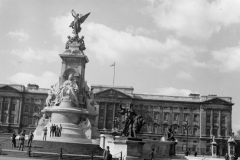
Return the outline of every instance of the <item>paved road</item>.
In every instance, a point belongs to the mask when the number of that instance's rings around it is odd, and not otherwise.
[[[10,157],[0,156],[0,160],[42,160],[44,159],[40,159],[28,158],[24,158]],[[46,160],[46,159],[45,158],[45,160]]]

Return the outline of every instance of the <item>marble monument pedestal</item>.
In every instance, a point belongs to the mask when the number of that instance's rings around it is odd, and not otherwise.
[[[157,160],[170,159],[170,155],[174,155],[175,153],[174,147],[171,147],[176,145],[176,142],[167,141],[151,140],[145,140],[147,139],[142,140],[136,139],[137,140],[127,138],[127,137],[116,136],[100,134],[100,147],[104,149],[105,150],[108,145],[110,149],[110,152],[113,156],[113,158],[119,158],[120,156],[120,152],[122,152],[122,157],[126,160],[140,160],[149,159],[149,155],[152,151],[152,148],[154,148],[154,160]]]
[[[71,141],[75,139],[79,141],[81,139],[85,140],[84,141],[84,142],[88,139],[90,143],[92,139],[99,138],[99,133],[98,135],[97,129],[94,125],[97,114],[92,110],[86,109],[87,108],[71,107],[73,106],[71,100],[67,99],[64,99],[59,106],[56,106],[46,107],[41,111],[46,114],[50,116],[49,119],[44,119],[42,118],[39,122],[39,124],[36,129],[34,133],[35,137],[41,136],[40,137],[42,138],[44,128],[47,127],[48,131],[48,138],[50,135],[50,127],[53,123],[59,127],[61,125],[62,126],[61,139],[67,140],[67,139],[71,140]]]

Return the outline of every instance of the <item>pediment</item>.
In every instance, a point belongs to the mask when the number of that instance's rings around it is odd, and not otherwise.
[[[95,97],[102,98],[132,98],[132,96],[124,93],[115,89],[109,89],[95,93]]]
[[[10,86],[6,85],[1,87],[0,86],[0,91],[11,92],[20,92],[20,91]]]
[[[220,98],[214,98],[209,100],[203,101],[203,103],[214,104],[232,104],[232,103],[227,101]]]

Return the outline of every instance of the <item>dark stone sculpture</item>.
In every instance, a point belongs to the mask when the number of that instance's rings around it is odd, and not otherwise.
[[[174,137],[172,125],[170,125],[166,128],[165,133],[165,139],[169,141],[175,141],[175,137]]]
[[[124,108],[122,107],[122,103],[120,103],[120,109],[122,110],[118,112],[122,115],[126,115],[126,117],[124,121],[121,123],[125,123],[124,128],[122,132],[122,135],[128,137],[136,138],[138,136],[135,134],[139,133],[142,127],[145,123],[145,121],[141,115],[137,115],[133,109],[133,103],[132,105],[131,103],[129,108]]]

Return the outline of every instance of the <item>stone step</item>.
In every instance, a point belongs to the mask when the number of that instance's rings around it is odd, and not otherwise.
[[[98,144],[90,144],[84,143],[86,144],[75,143],[59,142],[61,137],[59,137],[59,141],[58,142],[56,138],[56,141],[47,141],[33,140],[32,144],[32,148],[33,152],[47,152],[58,153],[60,152],[60,148],[63,148],[63,153],[72,154],[86,155],[90,155],[92,152],[93,150],[95,156],[96,155],[102,155],[103,151],[104,150],[100,148]],[[2,148],[5,149],[9,149],[18,150],[18,148],[12,148],[12,143],[10,137],[2,137],[4,138],[0,138],[0,143]],[[17,139],[17,146],[19,146],[19,142]],[[25,146],[27,146],[27,141],[25,141]],[[27,150],[27,148],[23,149],[26,150]]]

